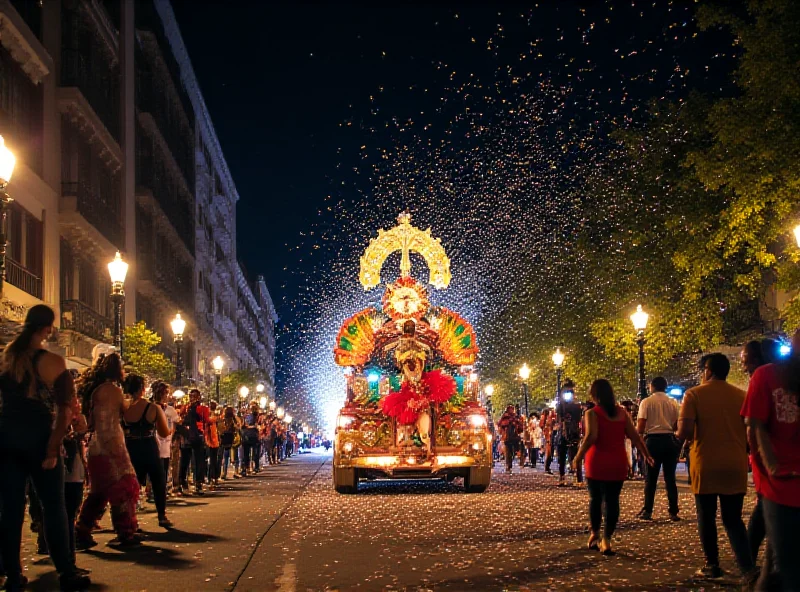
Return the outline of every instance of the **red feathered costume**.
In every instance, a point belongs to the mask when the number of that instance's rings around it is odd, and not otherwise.
[[[392,392],[379,401],[382,411],[391,417],[397,418],[398,423],[406,425],[414,424],[417,420],[421,411],[427,408],[432,404],[439,404],[447,401],[457,392],[456,383],[453,377],[439,370],[423,373],[419,385],[415,387],[408,380],[403,382],[399,391]]]

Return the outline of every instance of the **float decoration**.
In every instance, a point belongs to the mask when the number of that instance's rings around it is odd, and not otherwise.
[[[459,314],[446,308],[440,307],[431,315],[430,325],[438,334],[438,348],[446,362],[456,365],[474,365],[479,350],[474,330],[470,323]]]
[[[380,325],[379,313],[373,308],[368,308],[345,320],[340,329],[336,339],[337,346],[334,350],[335,362],[342,366],[361,366],[368,362],[375,346],[375,324]]]

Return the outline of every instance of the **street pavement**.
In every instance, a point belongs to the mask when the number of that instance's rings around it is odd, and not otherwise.
[[[634,517],[642,506],[643,482],[627,482],[622,493],[622,516],[615,540],[616,557],[606,557],[585,549],[588,495],[583,487],[556,488],[557,478],[527,468],[507,476],[498,466],[487,493],[467,495],[457,482],[363,482],[357,495],[336,495],[331,484],[330,457],[318,451],[290,458],[284,465],[266,468],[255,478],[227,482],[220,491],[171,503],[170,515],[178,527],[168,532],[158,528],[152,510],[143,515],[142,524],[149,539],[141,549],[121,551],[106,544],[114,535],[109,530],[98,535],[99,547],[79,555],[79,565],[93,569],[93,590],[150,591],[171,590],[304,592],[308,591],[387,590],[441,591],[504,590],[732,590],[738,587],[738,578],[724,530],[719,526],[722,567],[729,575],[720,582],[694,580],[692,574],[703,562],[696,526],[693,498],[687,486],[679,486],[682,522],[669,522],[663,486],[657,494],[654,521],[645,523]],[[35,540],[28,537],[24,549],[32,591],[57,589],[50,565],[32,564]],[[752,493],[746,501],[746,518],[753,505]]]

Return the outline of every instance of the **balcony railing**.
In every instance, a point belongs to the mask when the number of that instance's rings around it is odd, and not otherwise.
[[[89,337],[98,341],[110,342],[113,323],[112,319],[107,318],[94,310],[79,300],[66,300],[61,302],[61,307],[62,321],[61,328],[64,330],[71,330]]]
[[[105,195],[98,189],[80,182],[62,182],[62,197],[77,197],[77,211],[115,246],[120,247],[124,244],[124,229],[119,220],[119,203],[114,203],[114,197]]]
[[[85,54],[65,47],[62,51],[61,78],[61,87],[78,87],[92,108],[116,141],[120,142],[119,104],[117,74],[110,69],[107,64],[92,64]]]
[[[6,281],[10,284],[31,295],[41,300],[42,298],[42,279],[34,273],[21,265],[12,259],[6,257],[5,263],[6,269]]]

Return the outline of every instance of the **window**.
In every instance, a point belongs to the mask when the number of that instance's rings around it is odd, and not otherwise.
[[[8,283],[40,299],[42,295],[43,258],[44,246],[43,223],[16,202],[12,202],[8,210],[7,227],[7,253],[6,270]]]

